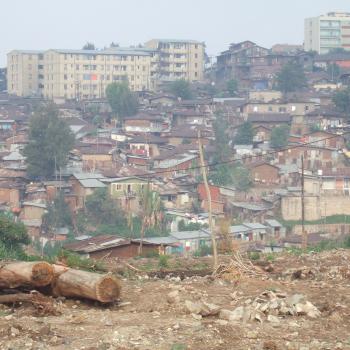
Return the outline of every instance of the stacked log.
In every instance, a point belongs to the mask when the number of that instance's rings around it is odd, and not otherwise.
[[[11,289],[21,287],[29,288],[48,287],[54,296],[60,296],[89,299],[98,301],[102,303],[109,303],[117,301],[120,296],[121,285],[118,279],[110,274],[101,274],[73,269],[58,265],[54,265],[44,262],[13,262],[0,264],[0,289]],[[5,300],[16,300],[16,296],[15,297],[3,298]],[[23,294],[18,296],[20,299],[27,298]]]

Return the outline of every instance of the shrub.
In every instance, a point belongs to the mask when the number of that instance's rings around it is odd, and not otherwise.
[[[251,260],[255,261],[260,260],[260,253],[258,252],[252,252],[248,253],[248,258]]]
[[[158,262],[159,267],[164,268],[170,267],[169,266],[169,258],[171,258],[167,255],[160,255],[159,258],[159,264]]]
[[[212,248],[210,246],[206,245],[201,245],[198,250],[194,252],[194,256],[199,257],[207,256],[212,254]]]

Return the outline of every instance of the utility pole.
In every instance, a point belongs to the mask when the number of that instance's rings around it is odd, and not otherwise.
[[[302,172],[301,175],[301,197],[302,223],[302,249],[305,250],[307,249],[308,241],[307,233],[305,229],[305,203],[304,184],[304,157],[302,154],[301,159]]]
[[[214,270],[217,268],[218,264],[217,250],[216,239],[213,225],[212,216],[212,208],[211,195],[207,179],[206,169],[204,160],[203,151],[201,140],[201,134],[199,129],[198,131],[198,143],[200,159],[203,179],[205,187],[208,204],[209,218],[209,227],[211,235],[212,244],[213,256],[213,260],[214,258],[213,264]]]

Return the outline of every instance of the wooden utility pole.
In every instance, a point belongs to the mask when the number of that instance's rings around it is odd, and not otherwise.
[[[301,159],[301,165],[302,169],[301,178],[301,206],[302,214],[301,212],[302,220],[302,249],[305,250],[307,249],[308,241],[307,233],[305,229],[305,203],[304,184],[304,157],[302,154]]]
[[[211,195],[207,179],[206,168],[204,160],[203,151],[201,140],[201,134],[199,129],[198,132],[198,143],[200,159],[203,179],[205,187],[207,200],[208,201],[209,221],[209,227],[211,235],[212,244],[213,256],[213,264],[214,270],[217,268],[218,264],[217,250],[216,239],[213,225],[212,216],[212,208]]]

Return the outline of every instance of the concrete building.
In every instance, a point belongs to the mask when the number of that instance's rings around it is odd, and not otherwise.
[[[30,96],[41,95],[41,91],[43,87],[43,78],[44,80],[43,72],[44,68],[43,55],[44,51],[34,50],[14,50],[7,54],[7,89],[9,94],[20,96]]]
[[[127,81],[131,90],[136,91],[154,90],[159,82],[180,79],[185,79],[189,81],[203,80],[204,64],[204,43],[196,41],[168,40],[150,40],[144,47],[110,48],[103,50],[72,50],[52,49],[44,51],[13,50],[7,55],[8,65],[8,80],[7,84],[9,94],[20,96],[42,96],[49,99],[69,99],[82,100],[100,98],[104,98],[106,87],[113,82]]]
[[[320,54],[326,54],[333,49],[342,48],[346,50],[350,50],[350,13],[344,12],[331,12],[326,15],[305,19],[304,32],[304,49],[307,51],[316,51]]]
[[[190,81],[199,81],[203,79],[204,69],[204,60],[205,46],[203,42],[191,40],[153,39],[145,43],[145,47],[154,50],[158,54],[153,56],[153,69],[158,71],[157,72],[159,79],[163,81],[166,80],[170,81],[178,79],[184,79]]]

